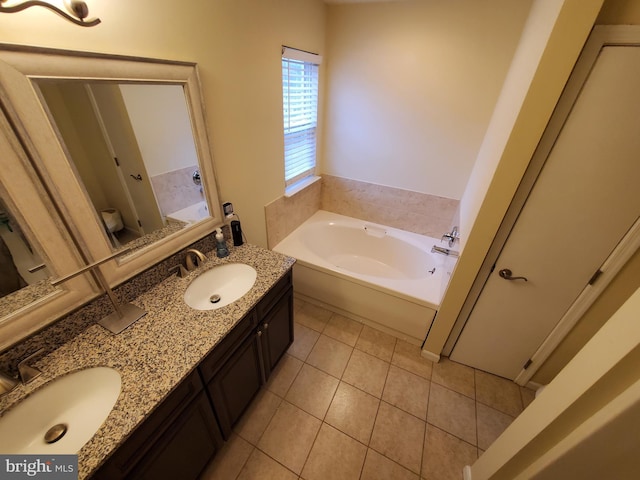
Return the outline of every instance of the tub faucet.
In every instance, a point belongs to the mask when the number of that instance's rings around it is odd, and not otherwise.
[[[186,253],[186,267],[187,271],[193,271],[198,267],[200,263],[206,261],[206,257],[203,253],[196,249],[188,249]],[[194,254],[196,258],[194,263]]]
[[[459,240],[460,236],[457,225],[456,227],[455,225],[451,231],[444,234],[441,239],[443,241],[447,240],[448,242],[449,247],[453,247],[454,244],[456,240]]]
[[[449,249],[434,245],[431,250],[432,253],[435,253],[454,257],[458,257],[459,256],[459,252]]]

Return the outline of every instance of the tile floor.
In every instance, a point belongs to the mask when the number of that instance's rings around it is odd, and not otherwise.
[[[295,310],[295,341],[274,372],[268,383],[236,426],[232,437],[203,473],[202,480],[298,479],[311,480],[390,480],[461,480],[464,465],[471,464],[533,399],[533,392],[506,380],[445,359],[436,364],[422,358],[418,347],[339,315],[296,299]]]

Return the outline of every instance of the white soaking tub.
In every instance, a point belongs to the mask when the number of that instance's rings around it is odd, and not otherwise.
[[[320,210],[272,249],[298,259],[294,267],[294,285],[296,294],[307,300],[325,305],[330,309],[361,321],[416,344],[422,344],[441,301],[445,280],[444,256],[431,253],[432,245],[439,245],[440,241],[429,237]]]

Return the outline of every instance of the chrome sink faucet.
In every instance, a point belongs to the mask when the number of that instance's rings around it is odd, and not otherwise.
[[[196,269],[202,262],[206,261],[206,257],[203,253],[196,249],[188,249],[186,253],[186,267],[187,271],[192,271]],[[195,257],[195,263],[194,260],[194,255]]]

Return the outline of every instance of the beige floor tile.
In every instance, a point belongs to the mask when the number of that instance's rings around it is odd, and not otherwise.
[[[475,371],[476,389],[476,399],[477,401],[509,415],[516,416],[523,411],[521,394],[519,386],[512,381],[478,370]]]
[[[356,348],[381,359],[387,362],[390,362],[395,348],[396,338],[388,334],[365,325],[364,325],[356,344]]]
[[[268,426],[265,432],[259,441],[258,448],[271,457],[294,472],[299,474],[309,453],[322,422],[311,415],[285,401],[283,401]]]
[[[419,480],[418,476],[400,465],[371,449],[368,449],[367,455],[360,480]]]
[[[243,415],[235,427],[234,430],[238,435],[250,443],[256,445],[276,411],[282,400],[279,396],[264,388],[253,401],[250,407]]]
[[[397,367],[391,365],[387,378],[382,397],[383,400],[421,419],[426,420],[429,397],[430,382],[424,378]]]
[[[421,357],[421,351],[420,347],[398,339],[395,348],[391,363],[395,365],[425,378],[429,380],[431,378],[433,362]]]
[[[436,384],[432,383],[431,385],[427,419],[428,423],[432,424],[445,431],[471,444],[476,445],[477,440],[476,429],[476,423],[475,402],[470,398],[458,393]]]
[[[433,368],[431,380],[435,383],[439,384],[471,398],[475,398],[475,378],[474,369],[470,367],[452,361],[447,358],[442,358],[440,362],[433,364]]]
[[[293,304],[294,318],[294,322],[295,320],[302,308],[307,302],[304,301],[294,296]]]
[[[423,444],[425,432],[425,422],[403,411],[384,402],[381,402],[370,443],[370,447],[394,461],[416,473],[420,473]]]
[[[337,378],[341,378],[351,355],[353,348],[339,341],[325,335],[321,335],[307,358],[305,362]]]
[[[325,418],[325,422],[366,445],[369,443],[380,401],[376,398],[348,384],[341,382],[338,388]]]
[[[200,476],[200,480],[224,480],[235,479],[242,469],[254,449],[255,448],[243,439],[233,433],[230,439],[216,455]]]
[[[424,480],[461,480],[463,477],[463,468],[467,465],[474,463],[478,456],[476,447],[463,441],[458,438],[443,431],[429,424],[427,424],[422,467],[422,476]]]
[[[254,450],[240,474],[237,480],[297,480],[298,476],[259,450]]]
[[[302,367],[303,362],[300,360],[287,354],[285,354],[271,375],[266,385],[267,389],[268,389],[280,397],[284,397]]]
[[[335,339],[354,347],[357,341],[363,326],[362,324],[341,315],[333,314],[326,326],[323,333]]]
[[[301,477],[306,480],[350,480],[359,478],[365,458],[367,450],[366,446],[326,424],[323,424],[302,472]]]
[[[480,403],[476,404],[477,412],[478,448],[485,450],[493,443],[512,422],[515,418],[486,406]]]
[[[288,392],[285,399],[296,406],[320,419],[323,419],[330,405],[340,380],[309,365],[305,364],[296,378]]]
[[[521,386],[520,389],[521,397],[523,405],[523,408],[527,408],[535,398],[535,391],[531,389],[524,387]]]
[[[303,325],[295,324],[294,327],[294,343],[289,347],[288,352],[291,355],[303,361],[305,361],[320,335],[319,333]]]
[[[333,313],[330,311],[307,302],[302,302],[299,308],[296,309],[294,315],[295,322],[296,322],[321,333],[327,324]]]
[[[342,378],[346,382],[378,398],[381,397],[389,367],[389,363],[383,361],[373,356],[367,354],[356,349],[352,354]]]

